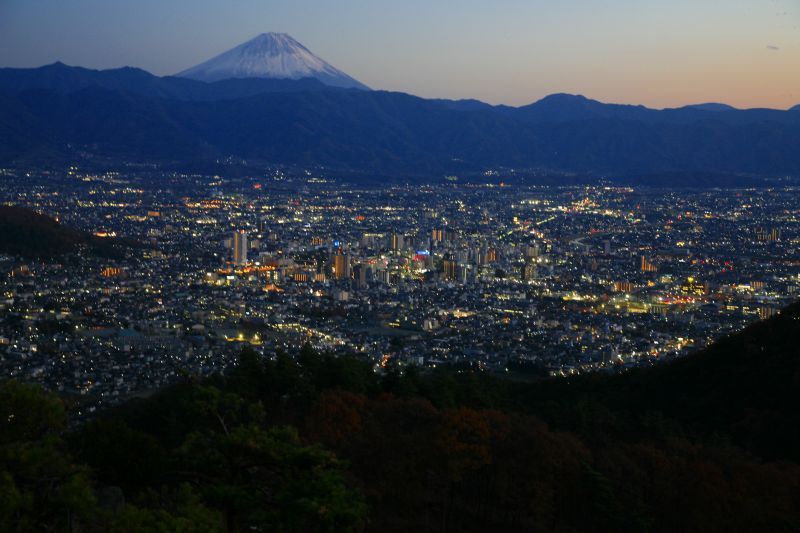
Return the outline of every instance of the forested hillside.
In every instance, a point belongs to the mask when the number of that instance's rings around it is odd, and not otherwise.
[[[365,361],[333,358],[309,349],[268,360],[244,349],[238,366],[227,375],[201,381],[191,378],[151,398],[131,402],[84,425],[70,426],[64,401],[33,387],[7,381],[0,388],[0,526],[4,531],[27,530],[137,531],[141,530],[240,531],[796,531],[800,525],[800,464],[796,394],[800,387],[800,306],[795,305],[769,321],[759,323],[692,356],[656,367],[613,376],[592,376],[530,384],[456,370],[395,368],[379,374]]]

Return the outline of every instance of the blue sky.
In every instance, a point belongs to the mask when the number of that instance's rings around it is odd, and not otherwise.
[[[604,101],[634,103],[663,107],[718,100],[742,107],[787,107],[800,103],[800,0],[626,0],[612,1],[590,0],[403,0],[298,0],[279,2],[268,0],[0,0],[0,66],[32,67],[57,61],[95,68],[135,65],[160,75],[175,73],[266,31],[286,31],[330,63],[374,88],[403,91],[427,97],[477,98],[494,103],[525,104],[554,92],[578,93]]]

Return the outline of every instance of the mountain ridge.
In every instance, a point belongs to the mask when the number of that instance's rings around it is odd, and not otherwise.
[[[499,168],[550,172],[589,173],[612,177],[637,174],[680,173],[738,176],[784,176],[800,174],[800,113],[768,109],[710,110],[689,107],[659,110],[633,105],[607,104],[578,95],[555,94],[523,107],[494,106],[474,100],[429,100],[399,92],[350,90],[329,87],[316,80],[233,79],[209,83],[174,77],[160,77],[132,68],[98,71],[57,64],[35,69],[0,69],[0,163],[20,166],[48,160],[65,162],[88,157],[180,164],[214,160],[231,156],[258,164],[321,166],[338,171],[385,175],[423,176],[476,173]],[[703,180],[704,187],[716,182]]]
[[[341,89],[323,83],[312,77],[292,79],[266,78],[233,78],[211,82],[183,78],[176,75],[158,76],[138,67],[126,66],[108,69],[94,69],[80,66],[68,65],[59,60],[49,64],[30,68],[0,67],[0,89],[14,93],[30,89],[45,89],[60,93],[67,93],[94,86],[115,90],[135,92],[144,95],[185,100],[230,99],[251,96],[265,92],[292,92]],[[418,97],[412,94],[388,90],[373,90],[380,93],[404,94],[431,102],[442,103],[454,109],[469,110],[522,110],[542,106],[572,105],[577,108],[579,104],[588,110],[605,108],[657,113],[685,111],[716,112],[734,111],[743,112],[765,112],[778,113],[800,110],[800,104],[786,110],[771,108],[738,108],[722,103],[712,103],[690,104],[678,107],[658,109],[639,104],[624,104],[603,102],[581,94],[565,93],[552,93],[524,105],[490,104],[474,98],[456,99]],[[177,88],[161,93],[145,84],[145,90],[135,85],[123,85],[131,80],[157,84],[173,85]],[[180,93],[185,86],[200,92],[200,87],[212,87],[207,96],[200,98]],[[235,89],[238,83],[242,85],[251,84],[254,89],[238,94]]]
[[[59,61],[51,64],[31,69],[0,68],[0,89],[15,93],[38,89],[51,91],[61,94],[66,94],[93,87],[140,95],[148,97],[171,98],[181,100],[216,100],[242,98],[266,92],[279,92],[333,90],[338,90],[312,78],[304,78],[296,80],[259,78],[221,80],[211,83],[171,76],[159,77],[139,68],[126,66],[114,69],[98,70],[65,65]]]

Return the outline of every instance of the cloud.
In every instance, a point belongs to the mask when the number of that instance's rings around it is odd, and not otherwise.
[[[767,47],[766,48],[773,51],[777,51],[780,50],[780,47],[773,45],[767,45]]]

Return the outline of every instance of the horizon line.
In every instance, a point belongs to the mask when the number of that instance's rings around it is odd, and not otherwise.
[[[404,94],[427,100],[472,101],[479,102],[492,107],[505,107],[516,108],[525,107],[539,102],[550,97],[563,95],[584,99],[606,105],[614,105],[636,107],[657,111],[671,110],[712,105],[719,105],[729,107],[733,110],[739,111],[765,110],[786,112],[791,111],[800,106],[800,102],[786,108],[768,107],[740,107],[720,101],[704,101],[674,106],[652,107],[644,104],[601,100],[590,97],[583,94],[560,91],[549,93],[527,103],[517,105],[502,103],[493,103],[474,97],[457,98],[437,96],[424,96],[399,90],[367,88],[367,91],[397,93]],[[8,66],[0,66],[0,70],[34,70],[61,65],[70,68],[76,68],[98,72],[128,69],[139,70],[157,78],[172,78],[191,79],[181,77],[176,74],[159,75],[141,67],[130,65],[124,65],[116,67],[102,68],[87,67],[80,65],[69,64],[58,59],[52,62],[37,66],[20,67]],[[238,79],[275,79],[294,80],[291,78],[282,78],[255,77]],[[199,83],[216,83],[199,80],[190,79]],[[311,77],[301,79],[316,79]]]

